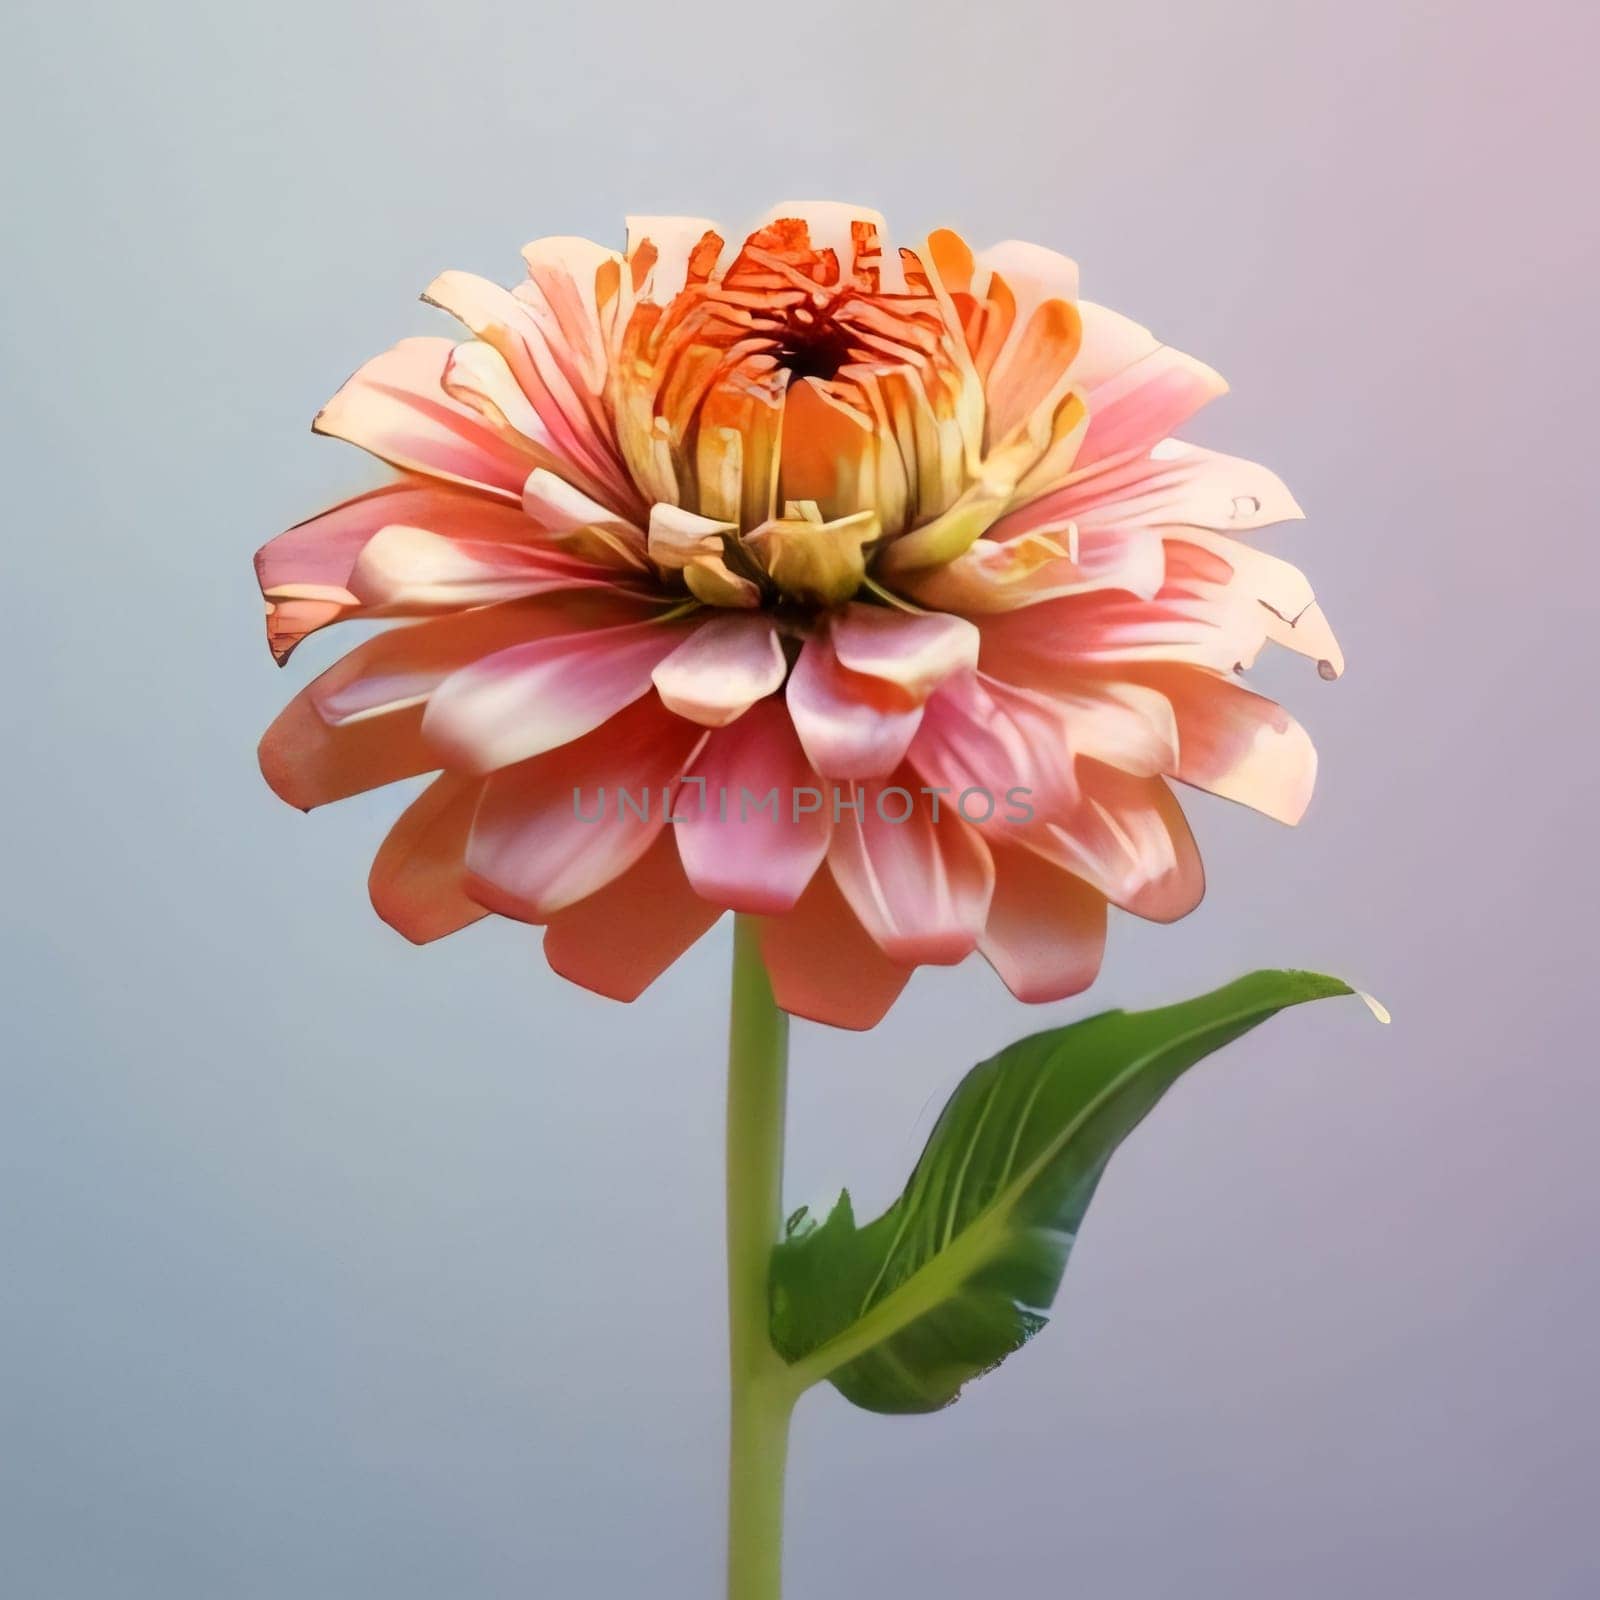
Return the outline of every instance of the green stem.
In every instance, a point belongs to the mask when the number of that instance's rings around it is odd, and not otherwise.
[[[776,1007],[762,959],[754,919],[742,915],[735,918],[730,1027],[726,1163],[727,1239],[729,1287],[731,1406],[729,1481],[728,1600],[780,1600],[784,1482],[790,1416],[797,1393],[787,1367],[770,1345],[768,1289],[771,1254],[782,1228],[782,1183],[787,1064],[787,1016]]]

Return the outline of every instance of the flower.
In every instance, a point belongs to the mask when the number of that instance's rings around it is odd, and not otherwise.
[[[631,1000],[729,908],[759,914],[775,995],[788,1011],[851,1028],[876,1023],[916,967],[982,953],[1021,1000],[1059,999],[1089,985],[1101,964],[1108,904],[1163,922],[1188,913],[1204,890],[1200,861],[1168,778],[1204,788],[1293,823],[1310,797],[1316,756],[1299,724],[1235,678],[1270,640],[1339,670],[1338,648],[1299,571],[1237,537],[1302,513],[1266,469],[1170,436],[1225,384],[1121,315],[1079,299],[1073,262],[1018,241],[975,253],[952,231],[895,252],[875,212],[807,202],[781,206],[737,247],[702,219],[633,218],[622,254],[578,238],[545,238],[526,247],[527,279],[513,290],[447,271],[424,294],[472,336],[406,339],[357,371],[313,425],[374,453],[400,476],[274,538],[256,558],[275,656],[337,619],[409,619],[359,645],[297,695],[262,740],[262,767],[275,792],[303,809],[434,772],[377,852],[370,892],[381,917],[420,943],[494,913],[543,926],[550,965],[589,989]]]

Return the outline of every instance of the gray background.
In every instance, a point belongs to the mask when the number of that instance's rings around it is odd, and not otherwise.
[[[1274,539],[1310,569],[1352,661],[1333,687],[1294,660],[1265,674],[1315,732],[1325,778],[1301,830],[1195,800],[1213,891],[1176,929],[1117,923],[1105,977],[1085,1001],[1026,1012],[979,966],[923,975],[874,1036],[797,1029],[790,1203],[851,1183],[869,1206],[895,1189],[945,1091],[978,1055],[1046,1021],[1191,993],[1255,964],[1321,965],[1379,992],[1397,1016],[1386,1033],[1352,1003],[1284,1017],[1184,1084],[1118,1158],[1095,1206],[1052,1329],[945,1416],[885,1422],[817,1394],[798,1418],[791,1491],[791,1594],[1162,1596],[1580,1596],[1596,1592],[1594,872],[1594,454],[1593,13],[1575,3],[865,4],[505,7],[457,3],[25,4],[6,29],[4,298],[6,1049],[0,1121],[0,1593],[39,1600],[710,1596],[719,1582],[723,1416],[719,1141],[726,926],[629,1010],[553,979],[527,931],[496,923],[417,952],[375,922],[362,887],[394,793],[299,817],[259,783],[252,744],[282,699],[349,641],[322,637],[282,676],[263,648],[248,556],[266,535],[372,476],[354,451],[306,435],[309,416],[360,359],[438,320],[413,297],[445,265],[514,280],[523,239],[555,231],[617,239],[626,209],[747,216],[795,194],[877,203],[904,238],[948,221],[979,241],[1020,233],[1078,256],[1087,289],[1224,370],[1236,390],[1193,433],[1281,468],[1311,521]]]

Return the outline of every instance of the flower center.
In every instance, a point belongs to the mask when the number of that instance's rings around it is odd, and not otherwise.
[[[819,314],[803,305],[789,315],[774,355],[779,364],[788,370],[793,380],[808,378],[831,382],[853,358],[853,341],[849,332],[826,313]]]

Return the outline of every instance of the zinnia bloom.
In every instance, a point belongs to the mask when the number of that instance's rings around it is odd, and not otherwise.
[[[1176,441],[1172,432],[1226,387],[1216,373],[1117,314],[1079,299],[1073,262],[1015,241],[975,253],[951,231],[896,251],[872,211],[811,203],[782,205],[739,245],[703,219],[633,218],[622,254],[574,237],[535,241],[515,290],[447,271],[424,295],[466,325],[468,339],[408,338],[357,371],[315,420],[315,430],[360,445],[399,471],[399,480],[337,506],[270,541],[256,560],[276,658],[336,619],[410,619],[365,641],[299,693],[262,740],[262,767],[275,792],[303,809],[421,774],[438,774],[394,825],[371,870],[377,912],[412,941],[434,940],[492,912],[544,927],[548,962],[570,980],[632,999],[728,909],[758,914],[778,1003],[798,1014],[853,1028],[877,1022],[919,963],[952,964],[978,949],[1020,999],[1055,1000],[1088,986],[1101,963],[1108,903],[1159,922],[1184,916],[1204,891],[1199,857],[1167,779],[1199,786],[1293,823],[1310,797],[1316,757],[1300,725],[1236,679],[1270,640],[1339,670],[1339,652],[1300,572],[1236,537],[1301,513],[1278,478],[1256,464]]]

